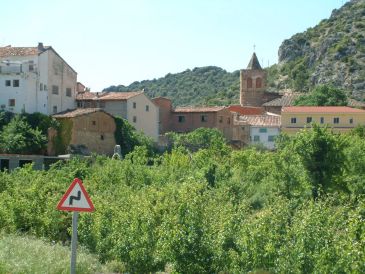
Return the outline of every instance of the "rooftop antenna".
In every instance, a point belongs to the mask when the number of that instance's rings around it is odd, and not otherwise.
[[[256,45],[254,43],[253,47],[254,53],[255,51]]]

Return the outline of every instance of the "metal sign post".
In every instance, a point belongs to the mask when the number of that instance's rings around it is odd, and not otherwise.
[[[76,274],[76,266],[77,244],[77,228],[79,212],[94,212],[94,206],[80,179],[75,178],[70,186],[66,192],[61,199],[57,206],[57,209],[67,211],[73,211],[72,224],[71,248],[71,252],[70,273],[72,274]]]
[[[73,212],[72,225],[72,229],[71,248],[71,254],[70,273],[72,274],[76,274],[76,265],[77,247],[77,231],[78,217],[79,213],[76,211]]]

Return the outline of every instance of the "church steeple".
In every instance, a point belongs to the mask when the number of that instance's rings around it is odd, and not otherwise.
[[[247,69],[252,70],[262,70],[262,69],[259,62],[257,57],[255,53],[256,52],[254,52],[249,63],[247,67]]]
[[[241,106],[250,106],[257,107],[261,106],[264,100],[264,96],[266,88],[266,72],[262,68],[254,51],[247,68],[240,71],[240,102]]]

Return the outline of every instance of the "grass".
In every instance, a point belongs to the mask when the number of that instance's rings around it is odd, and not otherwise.
[[[47,273],[58,274],[69,273],[70,255],[70,248],[57,244],[46,243],[46,241],[27,236],[8,235],[0,234],[0,273]],[[86,251],[79,248],[77,255],[77,273],[108,273],[112,272],[109,267],[101,264],[98,260],[97,256],[91,254]]]

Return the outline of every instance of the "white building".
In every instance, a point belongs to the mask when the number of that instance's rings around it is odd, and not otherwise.
[[[144,132],[148,136],[152,137],[156,141],[158,140],[159,132],[159,108],[141,91],[139,92],[105,92],[101,93],[87,92],[79,92],[77,95],[77,107],[95,107],[100,108],[113,115],[121,117],[127,120],[136,130]]]
[[[38,43],[38,47],[14,47],[8,46],[4,47],[0,47],[0,109],[16,113],[25,112],[30,113],[39,112],[45,114],[51,114],[66,110],[75,108],[76,84],[77,74],[75,70],[65,62],[61,56],[50,46],[44,47],[42,43]]]
[[[275,139],[280,133],[281,120],[281,116],[272,113],[268,113],[263,115],[248,115],[238,116],[235,121],[236,128],[235,126],[236,131],[243,132],[240,134],[236,133],[236,136],[244,142],[244,143],[253,145],[260,144],[269,149],[275,149]]]

